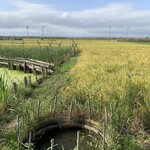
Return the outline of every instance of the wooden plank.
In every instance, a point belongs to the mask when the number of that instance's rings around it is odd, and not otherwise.
[[[15,70],[17,69],[21,71],[22,71],[26,72],[24,73],[29,72],[31,73],[32,72],[34,73],[36,69],[37,74],[38,73],[43,74],[44,77],[44,74],[53,74],[54,72],[54,65],[55,64],[46,62],[30,59],[16,58],[18,59],[10,58],[12,59],[4,58],[0,57],[0,65],[3,65],[8,66],[9,69],[15,69]]]
[[[49,68],[54,67],[54,64],[52,63],[45,62],[31,59],[26,59],[20,58],[14,59],[12,58],[8,60],[8,58],[4,58],[0,57],[0,62],[5,62],[12,61],[14,63],[22,63],[26,62],[26,64],[32,64],[37,66],[48,67]]]
[[[8,65],[8,62],[0,62],[1,65]]]

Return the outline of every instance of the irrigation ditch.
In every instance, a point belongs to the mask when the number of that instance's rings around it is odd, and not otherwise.
[[[86,114],[82,115],[78,112],[78,114],[76,111],[77,107],[72,101],[70,105],[70,106],[66,112],[61,114],[60,113],[57,102],[57,98],[56,97],[55,101],[50,104],[53,108],[47,115],[47,116],[42,117],[41,110],[41,102],[42,101],[38,100],[37,106],[37,111],[33,110],[31,109],[33,108],[27,108],[26,111],[26,115],[18,114],[18,124],[17,122],[18,128],[17,126],[18,134],[18,145],[19,149],[24,150],[22,149],[44,150],[49,150],[47,149],[56,150],[64,150],[62,149],[71,150],[93,150],[101,148],[104,149],[108,146],[108,144],[106,132],[106,122],[104,121],[105,125],[104,123],[101,127],[100,125],[101,123],[94,121],[91,117],[91,110],[88,109],[91,108],[90,103],[88,103]],[[104,119],[107,119],[107,115],[106,118]]]
[[[64,117],[62,118],[55,118],[43,121],[38,123],[37,127],[36,125],[29,133],[27,138],[23,139],[24,144],[21,147],[23,150],[25,146],[27,148],[31,147],[35,149],[49,149],[47,148],[54,150],[61,150],[62,148],[70,150],[76,148],[77,150],[82,149],[93,150],[96,148],[93,144],[93,147],[89,147],[88,142],[94,142],[91,140],[95,139],[98,141],[103,141],[103,139],[104,139],[104,143],[107,144],[107,140],[106,142],[103,136],[102,131],[100,131],[99,123],[96,122],[89,119],[85,119],[72,117],[73,118]],[[85,139],[85,140],[82,139],[86,138]],[[84,138],[83,136],[84,133]]]

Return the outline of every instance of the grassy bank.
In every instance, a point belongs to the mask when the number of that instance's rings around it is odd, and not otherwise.
[[[3,149],[9,149],[13,150],[17,149],[18,146],[17,141],[17,132],[16,128],[8,130],[9,129],[5,128],[5,124],[9,123],[9,121],[19,113],[22,115],[20,116],[25,118],[24,119],[25,123],[27,121],[28,113],[25,111],[29,110],[29,114],[31,111],[30,110],[36,111],[37,105],[36,107],[36,102],[37,98],[32,101],[32,96],[34,88],[38,86],[37,85],[33,85],[30,87],[21,87],[15,95],[12,90],[13,89],[8,89],[6,86],[4,89],[2,85],[0,90],[2,94],[5,89],[7,91],[7,95],[4,101],[4,99],[0,94],[1,102],[1,106],[2,108],[0,112],[1,115],[0,120],[0,131],[1,129],[0,137],[1,135],[0,142],[0,147]],[[40,60],[53,62],[56,66],[56,74],[59,69],[59,65],[65,62],[72,54],[69,53],[73,51],[72,50],[71,47],[41,47],[20,47],[16,46],[18,47],[1,47],[0,52],[3,57],[9,57],[13,58],[20,57],[36,59]],[[1,68],[1,76],[6,76],[6,78],[3,78],[2,83],[7,80],[7,84],[8,86],[8,81],[12,81],[15,82],[15,78],[18,82],[22,76],[19,75],[17,71],[5,71],[7,70]],[[39,82],[41,83],[48,78],[50,78],[50,79],[46,80],[49,82],[51,80],[51,77],[47,77]],[[24,124],[25,128],[23,127],[22,126],[23,131],[22,132],[24,133],[27,126],[27,123]],[[33,122],[34,117],[34,114],[31,114],[31,118]],[[43,115],[43,110],[42,112],[41,110],[43,116],[47,114],[48,112],[44,111],[45,112]],[[50,90],[46,89],[44,89],[48,92]],[[47,101],[44,101],[45,106]],[[9,140],[11,136],[12,138],[13,139]],[[27,76],[27,73],[23,75]],[[54,83],[55,79],[55,77],[53,81]],[[20,82],[19,82],[19,86],[20,86]]]
[[[28,126],[28,116],[30,116],[30,128],[32,128],[32,126],[37,124],[38,120],[37,121],[37,116],[38,100],[40,100],[40,107],[41,105],[39,120],[43,120],[45,119],[53,116],[54,100],[57,96],[58,101],[56,110],[60,115],[62,109],[67,108],[66,113],[68,109],[67,106],[71,105],[69,104],[67,105],[62,97],[58,97],[61,95],[61,91],[58,91],[63,87],[64,87],[69,84],[70,84],[70,76],[68,76],[68,73],[72,67],[76,64],[77,57],[73,57],[68,60],[68,61],[55,71],[54,75],[49,78],[44,82],[37,87],[36,88],[29,97],[25,97],[21,94],[19,94],[17,98],[12,98],[10,102],[10,108],[16,116],[18,112],[22,115],[21,116],[22,133],[22,137],[28,129],[27,124]],[[7,141],[2,143],[2,148],[3,150],[7,150],[11,149],[12,150],[16,150],[18,146],[17,141],[17,128],[16,128],[1,132],[1,136]],[[12,137],[11,141],[9,141],[10,137]],[[56,113],[56,117],[58,117],[57,115]]]

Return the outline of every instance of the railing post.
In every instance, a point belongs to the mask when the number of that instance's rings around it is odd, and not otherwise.
[[[21,147],[20,143],[21,133],[21,125],[20,120],[20,116],[19,112],[17,116],[18,124],[18,150],[20,150],[20,145]]]
[[[89,119],[91,119],[91,105],[90,100],[91,102],[90,96],[88,96],[88,111]]]
[[[37,118],[39,121],[40,111],[40,99],[38,99],[38,107]]]
[[[51,139],[51,150],[53,150],[54,146],[54,139]]]
[[[17,92],[17,86],[16,82],[13,82],[13,87],[14,93],[16,96]]]
[[[24,62],[24,72],[25,74],[27,70],[26,69],[26,62]]]
[[[70,120],[72,116],[73,103],[72,101],[71,103],[69,112],[69,116],[68,120],[70,121]]]
[[[80,131],[77,131],[77,150],[81,149],[80,148]]]
[[[28,82],[27,77],[24,77],[24,84],[26,88],[28,86]]]

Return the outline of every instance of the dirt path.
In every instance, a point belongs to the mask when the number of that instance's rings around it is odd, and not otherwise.
[[[16,126],[17,126],[17,117],[13,119],[8,123],[7,123],[0,125],[0,130],[5,130],[13,128]]]

